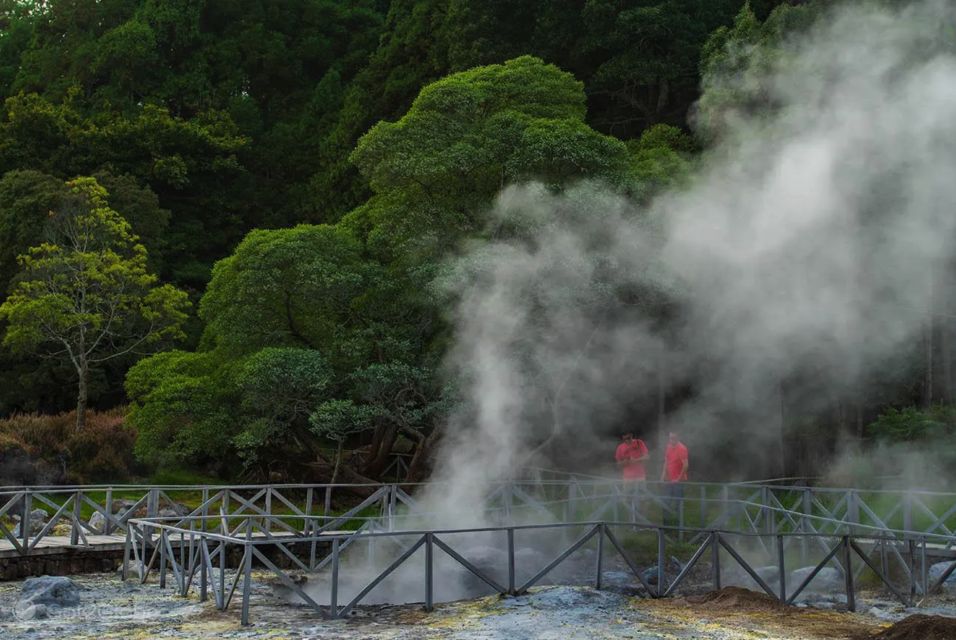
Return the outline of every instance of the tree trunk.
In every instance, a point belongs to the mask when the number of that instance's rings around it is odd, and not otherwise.
[[[337,446],[333,468],[331,478],[329,484],[335,484],[337,479],[338,474],[341,463],[344,441],[340,439],[337,444]]]
[[[88,384],[89,368],[84,358],[78,368],[78,390],[76,412],[76,430],[79,432],[85,428],[86,411],[88,402]]]
[[[388,425],[382,432],[380,440],[377,448],[372,448],[370,452],[370,457],[363,472],[370,477],[378,477],[384,470],[388,463],[388,459],[398,435],[398,427],[395,425]]]
[[[435,444],[440,436],[440,429],[436,426],[431,433],[418,444],[409,465],[405,480],[407,482],[419,482],[424,480],[426,470],[427,472],[426,464],[429,459]]]

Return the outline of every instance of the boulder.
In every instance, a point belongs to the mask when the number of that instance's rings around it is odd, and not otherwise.
[[[60,576],[43,576],[25,579],[21,592],[18,607],[21,611],[31,605],[39,604],[60,607],[71,607],[80,605],[80,587],[68,578]]]
[[[97,533],[102,533],[105,529],[106,519],[104,515],[99,511],[95,511],[90,518],[89,523],[90,527]]]
[[[763,592],[762,588],[746,571],[738,567],[724,574],[723,580],[724,586],[736,586],[759,592]],[[779,583],[779,569],[777,566],[769,565],[754,568],[755,573],[773,590],[777,590]]]
[[[145,564],[141,561],[132,560],[126,565],[127,571],[127,579],[136,579],[141,580],[145,572]],[[123,567],[122,562],[117,571],[117,576],[122,578]]]
[[[30,514],[30,531],[32,536],[40,532],[46,526],[48,518],[48,513],[43,509],[33,509]],[[21,528],[20,516],[14,514],[13,518],[17,523],[13,533],[14,537],[22,537]]]
[[[50,531],[50,535],[55,536],[70,536],[72,533],[72,525],[66,522],[61,521],[56,524],[52,527]]]
[[[837,592],[845,589],[845,582],[840,572],[835,567],[823,567],[803,592]],[[800,586],[815,567],[809,566],[794,570],[790,575],[790,584],[788,588],[791,592]]]
[[[124,514],[136,505],[136,501],[128,499],[117,499],[112,502],[112,510],[113,514]]]
[[[935,563],[929,567],[928,572],[929,586],[935,585],[952,563],[952,561]],[[956,570],[947,577],[941,588],[942,592],[948,594],[956,594]]]

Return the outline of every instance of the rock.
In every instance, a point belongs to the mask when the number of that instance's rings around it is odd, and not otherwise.
[[[680,572],[683,568],[682,563],[672,556],[665,565],[665,581],[673,580]],[[658,565],[655,564],[642,571],[641,575],[646,583],[653,586],[657,584],[658,574]]]
[[[188,507],[179,503],[172,503],[172,504],[158,511],[158,516],[164,518],[172,518],[183,517],[189,513]]]
[[[69,523],[63,522],[59,522],[51,528],[49,535],[56,536],[70,536],[72,533],[72,527]]]
[[[935,585],[953,562],[941,562],[932,564],[929,568],[928,572],[929,586]],[[941,588],[941,592],[948,594],[956,594],[956,570],[947,577]]]
[[[895,622],[899,620],[903,617],[902,614],[896,614],[874,606],[869,609],[867,613],[871,616],[884,621],[891,622]]]
[[[543,588],[520,598],[526,599],[532,607],[538,609],[563,611],[572,608],[581,607],[592,609],[603,610],[615,608],[625,601],[625,597],[614,593],[570,586],[561,586],[557,587]]]
[[[127,499],[119,499],[112,502],[112,510],[113,514],[124,514],[136,505],[136,501]]]
[[[43,509],[33,509],[30,514],[30,531],[32,536],[42,531],[42,529],[46,526],[48,518],[48,513]],[[13,533],[14,536],[18,538],[22,536],[21,529],[20,516],[14,514],[13,518],[17,523]]]
[[[172,511],[174,515],[179,516],[184,516],[188,514],[190,510],[187,506],[181,503],[171,503],[167,506],[166,510]]]
[[[763,592],[762,588],[746,571],[738,567],[726,574],[723,580],[724,586],[735,586],[745,588],[754,591]],[[779,585],[779,569],[777,566],[769,565],[753,568],[756,573],[772,590],[776,590]]]
[[[24,621],[41,619],[45,619],[49,617],[49,611],[46,605],[42,604],[31,604],[17,611],[17,618]]]
[[[637,578],[632,573],[623,571],[603,571],[602,576],[603,587],[618,590],[630,594],[643,590],[643,587]]]
[[[92,529],[98,533],[102,533],[105,529],[106,519],[104,515],[99,511],[95,511],[90,518],[89,524]]]
[[[823,567],[803,592],[822,592],[839,591],[845,588],[843,577],[837,569],[832,567]],[[809,566],[794,570],[790,575],[790,585],[788,588],[791,592],[800,586],[815,567]]]
[[[656,586],[658,581],[658,569],[657,564],[644,570],[641,574],[644,580],[647,584],[652,586]]]
[[[126,565],[127,569],[127,579],[136,579],[141,580],[145,572],[145,564],[141,561],[132,560]],[[117,576],[122,578],[123,567],[122,562],[120,566],[117,570]]]
[[[79,587],[70,579],[62,576],[43,576],[27,579],[23,585],[18,605],[22,608],[34,604],[41,604],[62,607],[71,607],[80,605]]]

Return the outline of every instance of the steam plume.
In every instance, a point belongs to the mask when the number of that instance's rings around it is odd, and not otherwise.
[[[456,262],[444,285],[458,293],[456,343],[448,364],[462,385],[467,405],[451,418],[436,477],[451,486],[430,497],[441,511],[455,512],[480,503],[491,482],[511,477],[530,464],[530,451],[550,434],[565,447],[585,448],[600,434],[618,431],[629,412],[654,404],[662,370],[667,391],[684,395],[668,420],[693,442],[692,457],[732,447],[738,453],[727,465],[778,456],[781,407],[788,397],[808,418],[826,412],[837,398],[852,398],[872,376],[885,380],[922,329],[930,311],[950,297],[940,278],[953,250],[956,190],[956,59],[942,25],[953,25],[956,13],[948,2],[922,2],[897,10],[866,5],[835,10],[800,39],[783,45],[783,53],[732,76],[708,78],[708,90],[745,95],[759,88],[766,109],[757,114],[727,109],[709,118],[716,139],[688,188],[662,196],[643,210],[596,184],[581,184],[558,196],[537,184],[510,187],[500,195],[490,217],[493,227],[518,231],[501,240],[475,246]]]

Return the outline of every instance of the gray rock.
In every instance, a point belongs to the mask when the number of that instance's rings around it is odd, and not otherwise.
[[[823,567],[803,592],[823,592],[838,591],[845,588],[843,577],[837,569],[832,567]],[[790,587],[791,592],[802,584],[809,574],[813,571],[815,567],[809,566],[794,570],[790,575]]]
[[[188,507],[180,503],[171,503],[159,511],[159,515],[162,517],[181,517],[186,515],[191,511]]]
[[[24,621],[41,619],[45,619],[49,617],[49,611],[46,605],[42,604],[31,604],[17,611],[17,618]]]
[[[683,568],[683,564],[675,557],[671,556],[665,564],[665,581],[671,580],[677,576]],[[647,584],[652,585],[656,585],[658,568],[657,563],[644,570],[641,574]]]
[[[176,518],[184,516],[187,512],[183,509],[173,508],[164,508],[159,511],[157,515],[162,518]]]
[[[723,579],[723,583],[727,586],[736,586],[749,589],[754,591],[763,592],[762,587],[746,571],[738,567],[726,573]],[[779,582],[779,569],[777,566],[769,565],[754,568],[755,573],[772,589],[777,589]]]
[[[136,501],[127,499],[119,499],[112,502],[112,510],[114,514],[124,514],[136,505]]]
[[[37,534],[46,526],[49,515],[44,509],[35,509],[30,512],[30,529],[31,535]],[[14,514],[13,518],[17,523],[13,535],[18,538],[22,536],[21,527],[20,516]]]
[[[929,567],[928,572],[929,585],[932,586],[940,579],[953,562],[943,562],[935,563]],[[948,594],[956,594],[956,570],[947,577],[941,588],[942,592]]]
[[[127,579],[137,579],[141,580],[145,572],[145,564],[141,561],[132,560],[126,565],[127,571]],[[123,568],[122,564],[117,570],[117,576],[122,577]]]
[[[94,529],[98,533],[102,533],[104,530],[106,522],[105,516],[101,512],[97,511],[92,514],[89,523],[90,527]]]
[[[71,607],[80,605],[80,588],[71,579],[60,576],[40,576],[42,577],[29,578],[24,581],[18,606],[24,608],[30,605],[39,604],[62,607]]]

